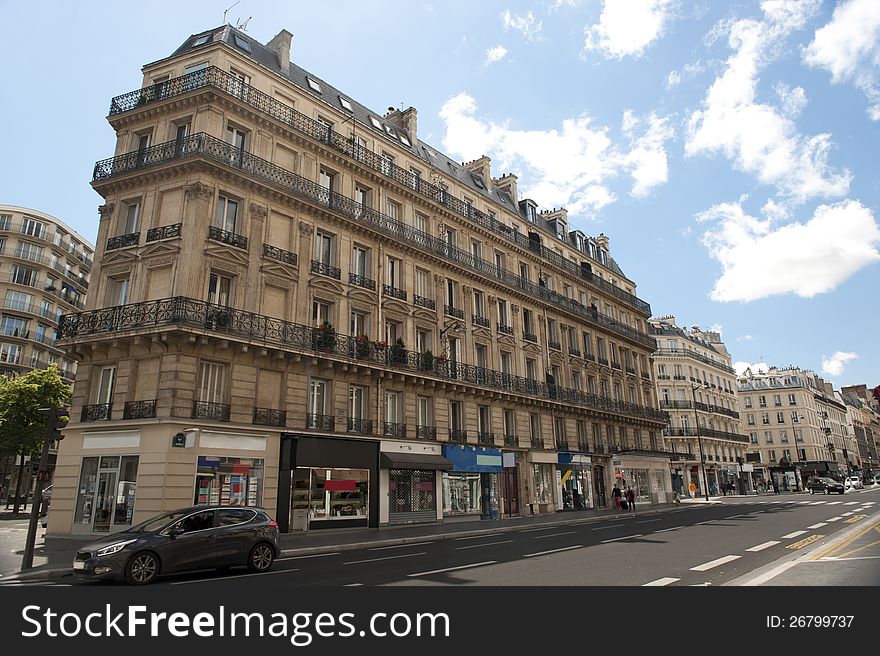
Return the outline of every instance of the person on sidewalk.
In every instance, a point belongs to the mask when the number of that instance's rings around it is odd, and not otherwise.
[[[691,480],[688,487],[691,498],[695,498],[696,487],[695,483]]]
[[[625,497],[628,504],[628,508],[630,512],[635,513],[635,500],[636,496],[634,491],[630,485],[626,490]]]
[[[612,491],[612,495],[616,510],[619,511],[622,509],[621,505],[621,501],[622,493],[616,482]]]

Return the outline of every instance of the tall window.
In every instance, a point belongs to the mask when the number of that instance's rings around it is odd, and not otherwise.
[[[530,437],[533,444],[541,441],[541,427],[540,416],[537,414],[530,414],[529,417],[530,433]]]
[[[111,404],[116,371],[116,366],[107,366],[100,369],[98,380],[98,387],[96,391],[96,395],[95,404]]]
[[[201,378],[199,392],[199,400],[203,402],[212,403],[223,403],[225,400],[225,365],[220,363],[202,362],[201,369]]]
[[[462,402],[458,401],[450,401],[449,405],[450,421],[450,430],[462,430],[463,426],[463,409]]]
[[[132,201],[124,205],[125,213],[122,229],[120,234],[124,235],[138,232],[140,220],[141,205],[139,201]]]
[[[491,423],[490,410],[489,406],[478,406],[478,433],[491,433]]]
[[[226,141],[231,147],[228,153],[228,159],[230,164],[234,166],[240,166],[242,162],[246,143],[246,134],[244,130],[228,125],[226,135]]]
[[[367,335],[369,330],[368,325],[368,316],[366,313],[358,311],[351,311],[350,334],[353,336]]]
[[[326,405],[328,398],[329,386],[326,380],[315,379],[310,380],[308,407],[308,413],[312,415],[326,415]]]
[[[505,326],[509,326],[508,308],[508,304],[506,300],[498,299],[498,320],[501,325]]]
[[[352,385],[350,388],[349,399],[349,417],[353,419],[365,419],[367,405],[366,396],[367,391],[365,387]]]
[[[315,257],[316,261],[325,266],[329,267],[333,265],[333,246],[334,236],[325,233],[319,232],[316,235],[316,242]]]
[[[215,227],[227,232],[236,233],[238,213],[239,202],[221,194],[218,198],[217,208],[215,218]]]
[[[454,308],[456,307],[457,291],[457,283],[453,279],[447,278],[446,283],[446,303],[449,307]]]
[[[420,353],[424,353],[429,350],[433,350],[432,332],[429,330],[418,328],[416,332],[416,350]]]
[[[425,298],[430,298],[434,295],[429,293],[429,273],[422,269],[415,269],[415,295]]]
[[[325,322],[331,323],[331,318],[332,304],[317,299],[313,301],[313,322],[315,326],[320,326]]]
[[[432,426],[431,407],[431,401],[430,397],[422,396],[417,397],[417,425],[422,426]]]
[[[478,290],[473,290],[473,302],[474,306],[473,311],[475,316],[485,318],[485,297],[483,292]]]
[[[21,226],[21,232],[24,234],[40,238],[45,238],[47,225],[29,217],[24,217]]]
[[[401,260],[395,257],[387,256],[386,273],[386,284],[392,288],[398,289],[402,289],[402,276],[403,264]]]
[[[368,278],[368,250],[360,245],[354,245],[352,249],[352,255],[351,272],[356,275],[364,278]]]
[[[208,302],[211,303],[228,307],[231,303],[232,281],[232,277],[223,275],[215,272],[211,272],[209,280]],[[127,279],[126,281],[126,294],[127,292]]]
[[[400,410],[401,402],[401,396],[400,392],[394,391],[386,391],[385,398],[385,422],[393,424],[397,424],[401,423],[401,414]]]
[[[515,413],[513,410],[506,409],[503,413],[503,427],[504,435],[509,436],[516,436]]]
[[[108,278],[108,279],[108,305],[113,306],[124,305],[128,302],[129,286],[129,278]]]

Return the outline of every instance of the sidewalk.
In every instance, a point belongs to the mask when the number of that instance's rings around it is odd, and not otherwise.
[[[682,501],[678,507],[674,504],[638,505],[636,513],[611,510],[564,511],[550,514],[490,520],[447,521],[443,523],[391,526],[375,528],[323,530],[281,534],[280,543],[285,557],[347,551],[384,546],[392,546],[429,540],[433,541],[509,532],[531,527],[593,523],[605,520],[685,510],[706,503],[704,499]],[[76,551],[95,537],[43,537],[41,528],[35,551],[35,563],[43,562],[27,572],[6,572],[0,582],[45,577],[69,572]],[[719,503],[716,497],[708,503]]]

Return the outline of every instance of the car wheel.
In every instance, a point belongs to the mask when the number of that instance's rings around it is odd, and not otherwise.
[[[153,582],[158,575],[160,568],[158,558],[152,552],[145,551],[134,554],[129,560],[125,569],[125,578],[128,583],[132,585],[145,585]]]
[[[256,545],[252,548],[248,557],[247,565],[249,570],[253,572],[264,572],[269,570],[274,562],[275,556],[273,547],[267,543],[261,542]]]
[[[827,488],[824,489],[824,494],[826,494],[826,495],[830,494],[830,490]]]

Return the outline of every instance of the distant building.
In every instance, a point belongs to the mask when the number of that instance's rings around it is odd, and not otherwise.
[[[847,407],[849,420],[857,447],[856,460],[856,469],[865,477],[880,469],[880,414],[876,400],[870,393],[865,384],[856,386],[846,386],[841,389],[842,398]]]

